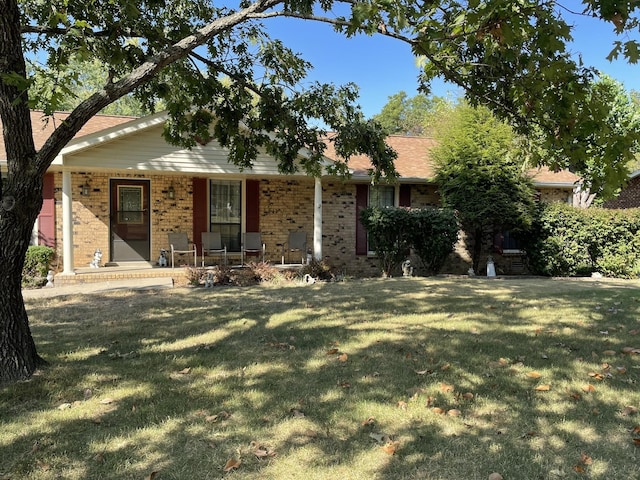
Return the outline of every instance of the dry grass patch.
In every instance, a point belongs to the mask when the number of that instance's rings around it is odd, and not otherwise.
[[[246,288],[178,289],[168,292],[122,292],[27,301],[34,337],[49,366],[30,381],[0,388],[0,479],[183,479],[187,478],[290,479],[486,479],[495,471],[506,479],[639,478],[640,398],[640,349],[638,282],[452,279],[376,279],[335,284],[260,286]]]

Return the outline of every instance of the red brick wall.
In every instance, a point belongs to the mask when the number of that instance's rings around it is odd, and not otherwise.
[[[624,189],[623,189],[618,197],[604,203],[605,208],[617,209],[632,208],[640,207],[640,176],[632,179]]]

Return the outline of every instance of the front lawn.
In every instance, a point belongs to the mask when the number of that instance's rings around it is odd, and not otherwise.
[[[153,480],[218,479],[487,479],[496,472],[506,480],[640,478],[640,300],[637,281],[497,280],[457,278],[406,278],[322,284],[120,292],[27,301],[34,337],[49,366],[28,382],[0,387],[0,479],[120,479]]]

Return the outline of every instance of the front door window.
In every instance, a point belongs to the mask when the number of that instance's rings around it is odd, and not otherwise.
[[[242,205],[242,181],[229,181],[211,180],[210,187],[210,231],[221,233],[222,244],[226,246],[227,250],[234,252],[240,251],[241,247]]]

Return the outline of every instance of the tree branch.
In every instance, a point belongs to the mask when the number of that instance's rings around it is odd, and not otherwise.
[[[188,36],[171,46],[149,58],[141,65],[130,73],[114,83],[106,85],[101,91],[97,92],[83,102],[71,112],[69,116],[50,136],[36,156],[36,168],[43,174],[60,151],[89,120],[103,108],[119,98],[129,93],[156,75],[160,70],[174,62],[187,56],[197,47],[218,35],[249,19],[254,15],[265,11],[283,2],[285,0],[259,0],[247,7],[224,17],[218,18],[193,34]]]

